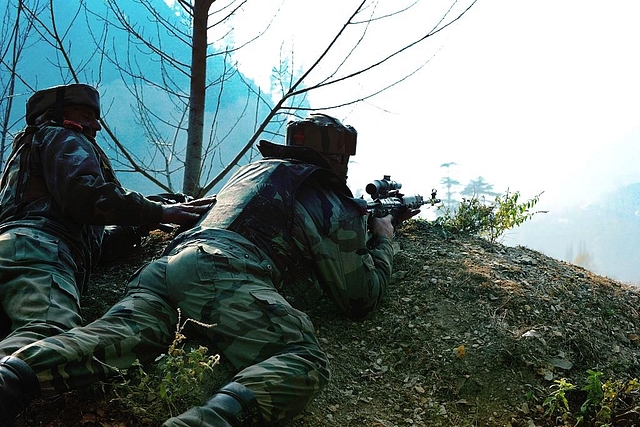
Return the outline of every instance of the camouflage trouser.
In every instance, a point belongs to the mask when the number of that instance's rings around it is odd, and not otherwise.
[[[80,293],[76,281],[76,265],[67,246],[57,238],[41,230],[26,228],[15,228],[0,234],[0,301],[2,305],[0,312],[0,336],[5,337],[0,343],[0,356],[5,356],[32,342],[67,331],[81,324],[79,303]]]
[[[173,337],[177,320],[176,308],[180,308],[183,319],[189,318],[216,326],[202,329],[204,336],[239,370],[233,380],[249,388],[256,397],[266,420],[274,421],[290,417],[300,412],[329,380],[328,359],[317,343],[312,324],[305,314],[292,308],[273,288],[270,266],[254,254],[222,239],[195,243],[155,261],[139,271],[130,281],[126,297],[113,307],[101,318],[90,324],[24,348],[15,355],[27,361],[37,374],[45,395],[80,387],[114,374],[108,365],[126,368],[137,358],[144,362],[152,360],[166,349]]]

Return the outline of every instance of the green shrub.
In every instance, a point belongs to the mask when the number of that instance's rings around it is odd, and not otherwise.
[[[113,382],[110,386],[111,391],[115,396],[115,400],[135,415],[148,421],[160,424],[167,419],[183,412],[194,406],[199,406],[215,392],[214,367],[220,363],[220,355],[210,355],[207,347],[200,345],[189,346],[183,330],[190,321],[204,327],[213,327],[190,319],[183,322],[179,320],[174,339],[167,352],[158,357],[153,365],[146,368],[137,361],[127,370],[121,372],[122,380]]]
[[[451,210],[442,206],[439,208],[443,214],[435,221],[447,232],[476,234],[488,238],[491,242],[495,241],[506,231],[520,225],[542,211],[531,211],[537,203],[542,193],[527,201],[520,202],[520,192],[507,193],[497,196],[493,202],[486,202],[484,197],[481,201],[478,197],[463,200],[455,210]]]

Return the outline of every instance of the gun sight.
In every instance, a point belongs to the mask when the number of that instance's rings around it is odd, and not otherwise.
[[[383,180],[375,180],[367,185],[365,189],[372,199],[382,199],[387,198],[391,194],[396,194],[403,184],[391,180],[389,175],[384,175]]]

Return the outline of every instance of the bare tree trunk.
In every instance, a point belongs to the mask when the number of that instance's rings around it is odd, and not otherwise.
[[[214,0],[196,0],[193,16],[193,37],[189,109],[188,130],[183,187],[183,193],[191,195],[198,195],[200,188],[200,179],[202,163],[202,153],[206,87],[207,31],[208,11]]]

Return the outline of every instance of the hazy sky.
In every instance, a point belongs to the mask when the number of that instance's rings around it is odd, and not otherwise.
[[[479,0],[462,19],[424,43],[394,65],[393,74],[432,58],[419,73],[368,103],[331,112],[359,130],[358,152],[350,171],[350,185],[359,186],[385,173],[402,182],[406,191],[427,194],[431,187],[440,187],[439,181],[446,171],[439,166],[447,161],[459,164],[451,169],[451,176],[463,183],[482,175],[497,191],[518,190],[527,198],[544,191],[540,205],[556,206],[561,202],[587,202],[609,187],[640,180],[640,143],[640,61],[638,57],[640,3],[635,0],[586,1],[582,0]],[[251,36],[280,9],[277,18],[261,40],[238,54],[240,70],[268,90],[270,70],[280,62],[283,49],[292,49],[295,64],[306,68],[360,1],[326,0],[321,7],[302,5],[297,0],[250,2],[233,27],[238,42]],[[435,25],[452,2],[443,0],[425,2],[405,16],[372,27],[366,35],[370,43],[361,45],[362,57],[391,48]],[[385,80],[373,72],[368,81],[311,95],[312,106],[328,105],[346,93],[363,93]],[[378,9],[403,4],[401,0],[377,2]],[[460,2],[456,10],[468,6]]]

